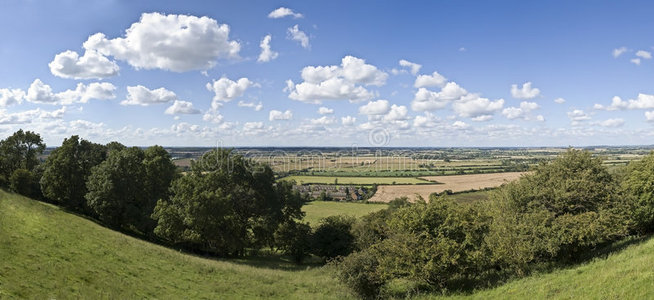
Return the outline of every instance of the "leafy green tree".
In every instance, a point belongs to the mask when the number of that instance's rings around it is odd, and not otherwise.
[[[147,196],[144,191],[146,172],[143,162],[144,154],[142,150],[136,147],[109,152],[107,159],[93,168],[87,182],[88,192],[85,196],[88,202],[88,206],[98,215],[99,219],[111,226],[119,228],[133,226],[139,228],[143,222],[143,213],[148,204]]]
[[[355,238],[351,231],[355,221],[354,217],[342,216],[330,216],[321,220],[319,225],[315,230],[313,236],[313,253],[321,257],[326,260],[332,259],[341,256],[345,256],[351,253],[355,248]]]
[[[45,197],[74,210],[86,213],[90,213],[85,197],[87,193],[86,181],[91,173],[92,168],[96,166],[106,159],[106,147],[99,144],[95,144],[80,138],[76,135],[74,135],[64,140],[61,146],[52,151],[45,163],[43,175],[40,181],[41,188]]]
[[[287,199],[290,192],[285,184],[276,185],[273,172],[268,166],[258,164],[229,150],[219,149],[207,153],[197,161],[192,163],[190,172],[174,181],[171,190],[170,200],[160,200],[156,205],[153,217],[159,221],[154,233],[171,242],[193,250],[211,253],[224,256],[242,255],[247,247],[259,247],[266,243],[272,243],[272,235],[284,219],[300,215],[297,199]]]
[[[144,231],[148,232],[152,232],[156,226],[156,221],[150,217],[158,200],[162,199],[167,200],[170,196],[170,187],[173,180],[179,176],[177,169],[173,162],[169,153],[162,146],[154,146],[147,148],[144,152],[143,164],[145,173],[143,180],[144,187],[143,191],[146,201],[143,206],[142,225]]]
[[[636,223],[636,229],[642,232],[650,232],[654,231],[654,151],[639,161],[631,162],[627,168],[626,175],[622,183],[622,187],[627,197],[630,197],[634,203],[634,219]]]
[[[295,262],[300,263],[310,254],[311,246],[311,228],[308,224],[296,222],[291,220],[281,224],[274,235],[275,241],[277,248],[287,255],[291,256]]]
[[[20,129],[11,136],[1,141],[0,142],[0,172],[5,182],[13,174],[15,170],[22,169],[33,171],[39,162],[38,155],[42,154],[46,146],[39,134],[29,131],[24,131]]]
[[[38,197],[38,183],[35,179],[35,175],[31,172],[25,169],[16,169],[12,174],[9,181],[10,185],[10,189],[15,192],[28,197]]]

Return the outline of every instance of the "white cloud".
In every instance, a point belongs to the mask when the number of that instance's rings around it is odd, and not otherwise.
[[[270,34],[265,36],[262,40],[260,44],[261,52],[257,60],[259,62],[268,62],[268,61],[276,59],[278,57],[279,53],[271,50],[271,48],[270,44],[272,36]]]
[[[641,59],[639,58],[634,58],[630,60],[630,62],[636,65],[640,65],[641,63]]]
[[[462,121],[455,121],[451,126],[455,129],[465,129],[467,128],[471,126]]]
[[[194,108],[192,103],[190,102],[185,101],[175,100],[173,104],[174,105],[172,105],[166,109],[164,113],[172,115],[177,114],[198,114],[201,112],[200,111]]]
[[[414,83],[414,87],[417,88],[426,87],[430,87],[434,86],[443,87],[447,81],[446,82],[446,78],[435,71],[430,75],[418,75]]]
[[[360,114],[371,115],[383,115],[389,112],[390,108],[391,108],[389,102],[386,100],[378,100],[376,101],[371,101],[367,103],[367,104],[360,107],[359,108],[359,112]]]
[[[292,119],[293,115],[291,111],[289,110],[287,110],[284,112],[276,110],[271,110],[269,113],[269,119],[270,121],[283,120],[288,120]]]
[[[86,50],[81,58],[77,52],[67,50],[56,55],[52,62],[49,63],[50,70],[53,75],[64,78],[81,79],[100,79],[114,76],[118,74],[119,69],[118,65],[101,54],[94,50]]]
[[[572,121],[573,125],[577,125],[579,122],[589,120],[592,118],[582,110],[576,109],[574,110],[567,113],[567,114],[571,121]]]
[[[554,99],[554,102],[558,104],[562,104],[566,102],[567,101],[563,98],[559,97],[559,98]]]
[[[625,47],[621,47],[613,50],[612,55],[613,55],[615,59],[627,51],[627,48]]]
[[[391,122],[396,121],[407,120],[408,110],[406,106],[400,106],[393,104],[388,112],[383,116],[382,120],[385,122]]]
[[[616,96],[613,97],[610,105],[606,106],[599,104],[594,104],[594,109],[601,110],[605,110],[609,111],[631,109],[654,109],[654,95],[645,94],[639,93],[636,99],[631,99],[627,101],[622,100],[620,97]]]
[[[320,103],[321,100],[335,99],[348,99],[352,101],[369,100],[376,95],[368,90],[363,86],[368,85],[381,86],[385,84],[388,74],[380,70],[375,66],[365,63],[365,60],[351,56],[345,56],[341,61],[341,66],[308,66],[302,69],[301,76],[304,81],[295,85],[292,80],[287,80],[287,86],[284,91],[289,92],[289,98],[300,101],[312,103]]]
[[[45,84],[39,79],[37,78],[30,86],[25,97],[28,102],[63,105],[68,105],[76,103],[87,103],[90,99],[106,100],[115,98],[115,87],[112,83],[104,82],[100,83],[96,82],[86,85],[79,82],[75,90],[68,90],[58,93],[54,93],[49,85]]]
[[[461,117],[465,117],[476,118],[482,116],[488,115],[492,115],[496,112],[501,110],[504,103],[504,99],[500,99],[495,101],[490,101],[489,99],[480,97],[475,94],[468,94],[468,95],[453,103],[452,107],[457,114]]]
[[[342,117],[341,120],[342,124],[348,126],[354,125],[355,121],[356,123],[356,118],[351,116],[344,116],[346,117]]]
[[[287,29],[287,38],[299,42],[304,49],[305,47],[305,49],[310,47],[309,38],[307,34],[301,30],[300,30],[298,25],[297,24]]]
[[[238,42],[229,40],[229,26],[225,24],[220,24],[212,18],[170,14],[166,15],[158,13],[143,13],[139,21],[132,24],[130,28],[125,31],[124,37],[109,39],[102,33],[97,33],[91,36],[83,45],[86,50],[95,50],[106,56],[113,56],[115,59],[125,61],[135,68],[152,69],[156,68],[178,72],[183,72],[193,70],[206,70],[215,66],[217,59],[224,58],[237,58],[241,47]]]
[[[214,80],[213,83],[207,83],[206,88],[210,91],[214,92],[215,96],[213,98],[214,102],[219,101],[227,102],[231,100],[242,96],[248,88],[254,86],[258,85],[251,81],[247,78],[241,78],[236,81],[232,81],[226,77],[223,77],[218,80]]]
[[[417,111],[431,111],[443,108],[452,101],[459,99],[467,94],[467,91],[454,82],[448,82],[441,90],[440,92],[434,92],[423,88],[419,88],[415,95],[411,105],[412,110]]]
[[[461,47],[457,50],[460,52],[464,52],[468,50],[464,47]]]
[[[151,90],[141,85],[135,86],[128,86],[127,89],[128,93],[127,98],[119,103],[122,105],[135,105],[148,106],[152,104],[169,103],[178,100],[177,95],[173,92],[162,87],[157,89]]]
[[[424,115],[419,115],[414,118],[413,125],[415,127],[419,127],[428,128],[435,127],[440,120],[438,117],[429,112],[425,112]]]
[[[301,18],[304,16],[300,13],[296,13],[291,9],[284,7],[279,7],[268,14],[268,18],[274,18],[272,19],[282,18],[287,16],[291,16],[294,18]]]
[[[540,94],[540,90],[537,88],[532,88],[532,83],[530,82],[529,82],[524,83],[520,89],[517,84],[513,84],[511,88],[511,96],[517,99],[532,99],[538,97]]]
[[[26,95],[24,91],[20,89],[0,89],[0,107],[6,107],[11,106],[15,104],[21,104],[24,99]]]
[[[534,110],[539,108],[539,104],[533,102],[522,101],[519,107],[510,107],[503,109],[502,113],[506,118],[511,120],[516,119],[520,119],[527,120],[531,119],[529,113]]]
[[[416,75],[420,70],[422,66],[422,65],[415,63],[407,61],[407,60],[402,59],[399,61],[399,65],[403,67],[409,68],[412,75]]]
[[[321,117],[316,119],[310,119],[310,123],[314,125],[322,125],[322,126],[334,124],[336,121],[336,119],[332,117],[324,116]]]
[[[622,126],[625,122],[623,119],[619,118],[615,118],[613,119],[608,119],[599,123],[599,125],[605,127],[609,127],[613,128]]]
[[[654,122],[654,111],[647,111],[646,113],[645,111],[645,116],[647,121],[650,122]]]
[[[31,110],[14,113],[8,113],[5,109],[0,110],[0,125],[15,124],[24,124],[31,123],[36,120],[53,119],[61,119],[64,115],[66,110],[65,106],[61,108],[53,111],[45,111],[38,108]]]
[[[223,117],[218,110],[220,106],[216,107],[213,107],[208,110],[203,116],[203,120],[209,122],[218,124],[223,122]]]
[[[239,101],[237,105],[240,107],[248,107],[253,109],[256,111],[261,111],[263,108],[262,102],[261,101],[255,104],[254,102],[249,102]]]
[[[493,117],[493,115],[481,115],[470,119],[473,121],[478,122],[483,122],[491,120]]]
[[[322,115],[331,114],[335,113],[334,112],[334,110],[326,107],[321,107],[318,109],[318,113]]]
[[[244,123],[243,128],[244,134],[249,135],[257,135],[263,133],[264,129],[264,124],[261,122],[248,122]]]
[[[651,59],[652,57],[651,52],[650,52],[643,50],[638,50],[635,55],[643,59]]]

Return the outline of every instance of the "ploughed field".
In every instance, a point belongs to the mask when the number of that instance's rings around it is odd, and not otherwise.
[[[400,197],[407,197],[411,200],[416,200],[416,193],[426,200],[429,199],[429,195],[433,193],[439,193],[448,190],[456,193],[457,192],[497,187],[505,183],[519,179],[526,172],[509,172],[507,173],[475,174],[465,175],[437,176],[432,176],[420,177],[423,179],[438,183],[440,184],[418,185],[407,186],[405,185],[378,185],[376,194],[368,201],[373,202],[381,202],[386,203]]]

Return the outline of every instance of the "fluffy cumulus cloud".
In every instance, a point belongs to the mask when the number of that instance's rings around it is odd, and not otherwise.
[[[520,103],[519,107],[510,107],[503,109],[502,113],[506,118],[511,120],[516,119],[530,120],[532,117],[530,114],[530,112],[539,108],[538,103],[524,101]]]
[[[400,106],[393,104],[390,108],[390,110],[381,118],[385,122],[389,122],[407,120],[408,118],[408,110],[406,106]]]
[[[261,101],[257,103],[251,102],[249,102],[239,101],[237,105],[240,107],[246,107],[251,108],[256,111],[260,111],[263,109],[263,105]]]
[[[643,50],[638,50],[635,55],[643,59],[651,59],[652,57],[652,56],[651,52]]]
[[[285,7],[279,7],[268,14],[268,18],[278,19],[279,18],[283,18],[289,16],[290,16],[297,19],[297,18],[301,18],[304,16],[300,13],[294,12],[293,10]]]
[[[83,56],[80,57],[78,53],[73,51],[68,50],[56,55],[53,61],[49,63],[50,70],[53,75],[64,78],[79,79],[99,79],[111,77],[117,75],[119,71],[119,68],[117,64],[94,50],[86,50]]]
[[[341,122],[343,125],[348,126],[354,125],[356,121],[356,117],[348,116],[346,116],[341,118]]]
[[[537,88],[532,88],[532,83],[530,82],[525,82],[520,89],[517,84],[513,84],[511,87],[511,96],[517,99],[532,99],[538,97],[540,94],[540,90]]]
[[[222,77],[221,79],[215,80],[211,83],[207,83],[206,86],[207,89],[215,94],[213,98],[214,101],[220,101],[227,102],[231,100],[242,96],[248,88],[254,86],[258,86],[247,78],[241,78],[236,81],[231,80],[226,77]]]
[[[625,47],[621,47],[613,50],[612,55],[616,58],[620,56],[627,51],[627,48]]]
[[[634,58],[630,60],[630,62],[636,65],[640,65],[641,63],[641,59],[639,58]]]
[[[413,121],[413,125],[414,127],[423,128],[431,128],[437,126],[440,121],[440,118],[429,112],[424,112],[424,114],[422,115],[415,116],[414,120]]]
[[[567,113],[568,117],[571,121],[572,125],[576,125],[580,124],[580,122],[586,121],[591,119],[590,115],[589,115],[582,110],[576,109]]]
[[[125,100],[121,101],[121,105],[133,105],[148,106],[154,104],[167,103],[172,102],[178,100],[177,95],[173,92],[162,87],[157,89],[151,90],[141,85],[135,86],[128,86],[127,88],[128,94]]]
[[[403,59],[399,61],[399,65],[402,67],[407,68],[409,69],[411,74],[413,75],[417,75],[417,74],[420,70],[422,66],[422,65],[415,63]]]
[[[257,60],[259,62],[267,62],[275,59],[278,57],[279,53],[271,50],[270,41],[271,43],[272,36],[270,35],[266,35],[262,40],[260,43],[261,52]]]
[[[625,122],[623,119],[619,118],[611,118],[613,119],[608,119],[599,123],[600,126],[612,128],[623,126]]]
[[[610,105],[606,106],[599,104],[594,104],[594,109],[601,110],[606,110],[610,111],[630,109],[632,110],[641,109],[654,109],[654,95],[639,93],[636,99],[630,99],[627,101],[622,100],[620,97],[616,96],[613,97]]]
[[[167,15],[157,13],[144,13],[138,22],[134,23],[126,31],[124,37],[110,39],[102,33],[97,33],[89,37],[83,45],[87,51],[96,51],[103,56],[111,56],[115,59],[125,61],[132,66],[138,69],[161,69],[179,72],[194,70],[206,70],[214,67],[218,59],[238,58],[240,47],[238,42],[229,40],[230,29],[228,25],[219,23],[213,18],[171,14]]]
[[[35,79],[33,83],[30,86],[26,94],[25,99],[30,102],[39,103],[59,105],[69,105],[77,103],[87,103],[90,99],[106,100],[115,98],[115,87],[113,84],[105,82],[100,83],[96,82],[88,84],[79,83],[75,90],[67,90],[62,92],[56,93],[53,92],[51,87],[43,82],[39,79]]]
[[[192,103],[187,101],[175,100],[173,104],[165,110],[165,114],[173,115],[178,114],[198,114],[201,112],[200,111],[194,108]]]
[[[472,118],[476,121],[486,121],[490,119],[494,113],[502,110],[504,103],[504,99],[500,99],[493,101],[486,98],[482,98],[475,94],[469,94],[454,102],[452,105],[453,110],[461,117],[467,117]]]
[[[336,119],[334,117],[322,116],[322,117],[314,119],[311,119],[309,120],[312,125],[318,125],[323,126],[330,125],[336,123]]]
[[[48,119],[62,119],[66,111],[65,107],[52,111],[48,111],[42,110],[38,108],[31,110],[14,113],[9,113],[5,110],[0,110],[0,125],[17,124],[25,124]]]
[[[302,47],[306,49],[310,47],[309,38],[307,34],[303,31],[299,29],[299,25],[294,25],[294,26],[287,29],[287,38],[295,41],[300,43]]]
[[[562,104],[566,102],[567,101],[563,98],[559,97],[559,98],[554,99],[554,102],[558,104]]]
[[[645,116],[647,121],[650,122],[654,122],[654,111],[647,111],[646,113],[645,111]]]
[[[296,84],[292,81],[288,79],[285,91],[289,92],[289,98],[300,101],[312,103],[319,103],[323,100],[327,100],[348,99],[352,101],[368,100],[374,97],[374,93],[366,89],[364,86],[380,86],[384,85],[389,75],[371,64],[366,64],[365,60],[351,56],[345,56],[341,61],[341,66],[308,66],[302,69],[301,75],[303,82]]]
[[[322,115],[331,114],[335,113],[334,112],[334,110],[326,107],[321,107],[318,109],[318,113]]]
[[[24,91],[21,89],[0,89],[0,107],[6,107],[22,103],[26,95]]]
[[[264,131],[264,126],[263,122],[245,122],[243,126],[243,133],[247,135],[258,135],[263,133]]]
[[[378,100],[376,101],[371,101],[363,106],[359,107],[359,112],[360,114],[369,115],[383,115],[389,112],[390,108],[391,108],[389,102],[386,100]]]
[[[466,90],[454,82],[448,82],[441,90],[440,92],[431,91],[425,88],[419,88],[415,95],[411,105],[412,110],[417,111],[431,111],[444,108],[452,101],[459,99],[468,94]]]
[[[291,111],[289,110],[284,111],[284,112],[276,110],[271,110],[269,113],[269,120],[271,121],[284,120],[288,120],[292,119],[293,115]]]
[[[418,88],[427,87],[431,87],[435,86],[438,87],[442,87],[447,82],[446,78],[435,71],[430,75],[418,75],[414,83],[414,87]]]

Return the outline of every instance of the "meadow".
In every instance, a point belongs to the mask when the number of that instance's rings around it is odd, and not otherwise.
[[[329,201],[313,201],[304,205],[302,209],[306,214],[304,218],[310,225],[315,226],[319,223],[320,219],[330,216],[337,215],[344,215],[356,217],[360,217],[372,212],[387,208],[387,204],[367,203],[337,202]]]

